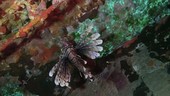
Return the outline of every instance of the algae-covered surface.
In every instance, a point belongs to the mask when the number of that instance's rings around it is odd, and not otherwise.
[[[0,0],[0,96],[169,96],[170,92],[170,4],[169,0]]]

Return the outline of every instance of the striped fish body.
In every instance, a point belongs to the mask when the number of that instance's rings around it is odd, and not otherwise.
[[[64,49],[64,53],[65,55],[71,63],[72,64],[81,72],[85,75],[85,76],[89,74],[84,66],[85,63],[86,65],[86,61],[81,58],[77,53],[74,47],[67,47]]]
[[[71,80],[71,71],[69,67],[69,65],[75,66],[75,68],[77,68],[81,74],[79,75],[84,76],[85,79],[89,78],[90,80],[92,79],[92,75],[84,66],[84,64],[88,63],[86,61],[82,59],[80,55],[83,55],[89,58],[94,59],[95,59],[100,56],[100,54],[99,52],[103,50],[103,47],[101,45],[103,41],[99,38],[100,36],[100,34],[98,33],[86,33],[85,31],[85,33],[81,35],[81,39],[77,42],[75,42],[71,43],[67,38],[61,38],[63,39],[61,43],[61,47],[62,55],[61,54],[58,63],[57,62],[50,71],[49,74],[50,77],[54,77],[52,76],[55,75],[55,77],[54,81],[56,85],[60,85],[62,87],[66,86],[69,87],[69,83]]]

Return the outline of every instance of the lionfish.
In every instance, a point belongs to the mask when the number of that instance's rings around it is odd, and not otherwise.
[[[88,57],[89,58],[94,59],[100,56],[99,52],[103,50],[103,48],[104,47],[100,46],[103,42],[100,38],[99,40],[100,34],[98,33],[90,33],[86,32],[80,36],[80,40],[79,41],[75,41],[75,44],[71,44],[68,39],[63,40],[62,43],[62,47],[61,51],[62,55],[60,55],[58,63],[50,70],[49,75],[51,77],[53,77],[55,75],[54,83],[57,85],[60,85],[61,87],[65,87],[63,86],[69,87],[69,83],[71,79],[71,71],[69,67],[70,65],[75,67],[79,70],[80,74],[83,74],[85,79],[91,79],[93,77],[91,73],[91,72],[88,71],[87,68],[84,67],[85,64],[87,64],[87,61],[82,59],[81,54]]]

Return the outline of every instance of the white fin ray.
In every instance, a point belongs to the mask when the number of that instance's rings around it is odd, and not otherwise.
[[[92,59],[95,59],[100,56],[100,54],[96,52],[92,51],[86,51],[82,53],[85,53],[83,54]]]
[[[99,33],[95,33],[91,35],[90,38],[91,40],[95,40],[99,38],[100,36],[100,34]]]
[[[88,46],[87,48],[86,46],[86,51],[94,51],[98,52],[99,50],[99,52],[103,50],[103,47],[101,46]],[[84,52],[83,51],[83,53],[84,53]]]

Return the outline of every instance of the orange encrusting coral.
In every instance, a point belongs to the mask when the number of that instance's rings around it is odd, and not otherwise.
[[[137,36],[135,37],[131,40],[128,41],[123,44],[123,48],[127,48],[136,41],[138,37]]]
[[[1,61],[7,58],[15,52],[17,51],[34,39],[41,39],[40,35],[45,28],[49,28],[55,21],[61,21],[65,19],[68,14],[65,13],[68,13],[75,8],[77,7],[75,6],[81,4],[75,0],[65,0],[67,1],[57,2],[59,4],[55,4],[50,6],[46,9],[40,11],[40,14],[38,14],[28,23],[22,27],[20,27],[18,32],[14,33],[10,33],[7,37],[2,40],[1,39],[0,46],[0,61]],[[46,60],[51,57],[52,53],[48,51],[48,52],[42,53],[45,55],[37,59],[45,58],[46,59],[43,63],[49,60]],[[60,9],[63,4],[64,4],[67,3],[67,6],[63,7],[65,8]],[[53,47],[52,49],[49,49],[54,51]],[[50,54],[45,54],[49,52]],[[72,15],[75,16],[76,16],[76,14]],[[33,30],[31,29],[36,28]],[[16,41],[20,40],[19,41],[19,42]],[[48,50],[43,50],[46,51]],[[83,3],[82,1],[81,3]]]
[[[8,31],[7,30],[6,26],[0,26],[0,34],[4,34]]]
[[[48,16],[57,6],[51,5],[48,9],[42,12],[41,15],[39,15],[29,23],[25,26],[24,26],[17,32],[18,33],[9,38],[4,42],[3,43],[2,45],[4,45],[0,47],[0,51],[4,50],[8,45],[12,43],[14,39],[21,38],[25,37],[27,33],[28,34],[30,31],[29,30],[38,23],[44,21]]]
[[[48,46],[48,48],[45,42],[48,42],[45,40],[35,39],[33,40],[28,44],[25,46],[26,50],[26,53],[27,51],[28,55],[31,55],[31,59],[34,63],[39,65],[40,66],[47,63],[48,62],[54,59],[55,51],[56,53],[59,49],[59,46],[56,45]]]
[[[39,22],[40,25],[42,25],[41,22],[46,21],[44,20],[48,18],[48,15],[52,16],[49,14],[54,11],[56,10],[54,9],[60,9],[61,6],[59,5],[62,5],[63,2],[65,2],[69,3],[73,1],[67,0],[65,1],[60,2],[58,3],[59,2],[55,2],[59,4],[54,4],[49,7],[45,10],[40,13],[40,15],[37,15],[34,19],[30,21],[31,22],[21,28],[20,29],[16,34],[8,38],[7,39],[6,41],[2,42],[1,46],[2,45],[4,45],[0,47],[0,52],[2,51],[10,44],[16,39],[18,38],[22,38],[26,37],[28,33],[29,33],[31,28],[33,28],[36,24],[37,26]],[[57,17],[61,18],[62,16],[60,15],[64,15],[67,11],[71,11],[69,10],[73,8],[70,8],[70,6],[73,7],[75,6],[77,2],[75,1],[73,5],[69,5],[64,9],[66,10],[61,10],[64,12],[58,12],[60,13],[59,16],[54,16],[55,18]],[[53,12],[52,14],[54,14]]]

